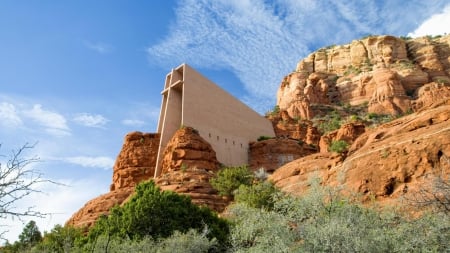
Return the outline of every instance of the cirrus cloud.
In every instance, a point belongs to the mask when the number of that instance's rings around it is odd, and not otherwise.
[[[216,1],[200,0],[181,0],[177,5],[174,22],[165,38],[157,44],[150,46],[147,51],[151,58],[166,67],[173,67],[185,62],[196,68],[225,69],[234,73],[244,85],[249,94],[244,94],[244,99],[261,113],[273,106],[276,92],[282,77],[294,69],[298,61],[314,50],[327,45],[345,43],[369,34],[384,34],[405,35],[416,27],[417,22],[421,22],[445,6],[443,1],[433,1],[411,0],[406,4],[400,0],[386,0],[382,1],[360,0],[339,1],[325,0],[290,1],[238,0],[220,0]]]
[[[73,118],[74,121],[79,124],[88,127],[93,127],[100,128],[107,124],[107,123],[109,120],[102,116],[103,115],[84,113],[80,113]]]
[[[22,125],[23,124],[22,120],[19,115],[19,113],[14,105],[10,103],[5,102],[1,102],[3,103],[0,103],[0,124],[6,127],[17,127]]]
[[[56,112],[48,110],[44,110],[40,104],[35,104],[31,110],[23,111],[23,114],[28,118],[32,120],[37,123],[44,128],[46,132],[52,135],[59,136],[63,136],[70,135],[70,128],[68,127],[66,118],[62,115]]]
[[[115,160],[109,157],[105,156],[98,156],[94,157],[88,156],[75,156],[73,157],[66,157],[59,160],[63,160],[62,161],[82,166],[82,167],[97,168],[106,169],[110,169],[114,166]]]

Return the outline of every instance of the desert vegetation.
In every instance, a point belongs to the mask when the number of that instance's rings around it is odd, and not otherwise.
[[[393,208],[382,208],[375,205],[364,205],[359,201],[359,196],[346,191],[344,187],[335,187],[323,186],[319,178],[311,178],[309,190],[299,197],[282,193],[268,181],[258,179],[250,174],[253,181],[244,181],[234,192],[235,201],[220,218],[208,209],[194,206],[186,196],[181,196],[171,192],[161,192],[151,181],[140,184],[131,200],[122,207],[115,207],[108,216],[102,217],[86,235],[80,230],[67,226],[63,227],[59,225],[42,236],[34,223],[27,224],[18,242],[4,246],[0,252],[447,252],[450,248],[450,221],[443,198],[420,198],[441,208],[429,208],[419,216],[409,216],[406,212]],[[448,196],[448,181],[440,179],[433,192],[434,196]],[[219,177],[216,181],[227,181],[228,177]],[[244,171],[241,166],[241,173],[248,176],[248,171]]]

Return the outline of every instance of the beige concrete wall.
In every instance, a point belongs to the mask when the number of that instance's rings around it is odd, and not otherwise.
[[[162,105],[165,109],[165,116],[160,116],[160,121],[158,125],[158,130],[161,134],[161,138],[160,149],[166,147],[165,146],[175,132],[181,125],[194,127],[204,139],[210,143],[216,152],[218,160],[222,163],[229,166],[234,166],[248,164],[248,143],[251,141],[256,141],[259,136],[275,136],[272,124],[268,120],[257,113],[240,101],[203,76],[185,63],[172,72],[172,79],[180,81],[180,73],[182,76],[182,84],[174,88],[166,82]],[[178,90],[179,86],[183,91],[174,92],[173,89]],[[179,103],[180,94],[181,94],[181,109]],[[157,169],[155,176],[159,175],[159,170]],[[172,112],[177,109],[179,112]],[[162,156],[162,150],[159,155]],[[167,97],[164,95],[168,93]]]

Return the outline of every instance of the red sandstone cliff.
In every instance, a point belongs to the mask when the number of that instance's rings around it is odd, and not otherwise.
[[[346,103],[353,105],[368,103],[368,112],[383,114],[400,114],[412,110],[418,110],[422,104],[417,102],[420,97],[419,88],[428,83],[450,84],[450,35],[442,37],[432,39],[427,37],[405,40],[391,36],[371,36],[360,40],[356,40],[349,44],[320,49],[299,62],[295,71],[283,79],[277,94],[277,104],[282,111],[286,111],[291,118],[311,119],[320,112],[317,112],[312,105]]]
[[[287,164],[276,170],[270,178],[275,184],[283,190],[295,194],[301,194],[307,186],[308,178],[318,175],[323,179],[323,183],[329,185],[344,185],[350,190],[362,194],[366,200],[373,198],[377,200],[392,202],[393,200],[400,201],[400,197],[413,193],[436,176],[448,176],[450,172],[450,99],[443,105],[406,116],[380,126],[374,129],[370,129],[358,137],[350,148],[348,156],[344,158],[336,153],[320,153],[307,156]]]

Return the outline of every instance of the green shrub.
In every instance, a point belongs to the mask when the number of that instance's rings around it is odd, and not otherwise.
[[[74,247],[78,245],[79,247],[83,242],[83,235],[81,229],[76,228],[69,226],[62,226],[58,224],[49,232],[44,232],[44,236],[42,242],[35,248],[39,252],[71,252]]]
[[[317,126],[317,127],[320,133],[323,134],[339,129],[341,126],[341,116],[335,111],[333,111],[327,115],[323,118],[319,118],[315,120],[319,122]]]
[[[272,196],[279,191],[271,182],[266,181],[260,182],[249,186],[247,185],[241,185],[238,189],[234,199],[238,202],[244,203],[251,207],[258,208],[262,208],[271,209],[273,206],[273,200]]]
[[[343,197],[342,189],[321,186],[319,180],[313,180],[309,189],[304,196],[300,197],[278,194],[272,211],[257,209],[237,204],[230,208],[231,218],[235,225],[231,230],[230,241],[234,252],[448,252],[450,248],[450,219],[443,213],[423,216],[419,218],[408,218],[392,210],[372,209],[363,205],[355,198]]]
[[[262,141],[266,140],[273,139],[273,137],[267,136],[262,136],[258,137],[257,141]]]
[[[335,141],[332,141],[332,142],[329,148],[329,151],[334,152],[341,153],[347,150],[348,146],[347,142],[346,142],[343,140],[339,140]]]
[[[89,232],[88,237],[90,243],[94,242],[100,235],[111,237],[128,238],[135,240],[139,240],[147,236],[150,236],[156,239],[171,236],[175,231],[186,232],[190,229],[195,229],[199,230],[203,229],[206,224],[210,230],[208,238],[215,238],[222,243],[226,241],[228,230],[228,225],[226,221],[217,217],[211,210],[205,207],[200,207],[193,204],[188,196],[183,195],[179,195],[171,191],[161,191],[152,181],[140,183],[135,189],[135,193],[127,203],[122,207],[115,206],[107,216],[100,218]]]
[[[218,250],[218,245],[216,239],[208,239],[205,234],[192,229],[184,233],[176,231],[168,238],[162,238],[158,240],[155,240],[150,237],[145,237],[139,240],[131,240],[127,238],[115,238],[112,240],[104,235],[100,236],[95,243],[88,244],[80,248],[74,248],[69,252],[92,252],[96,253],[113,252],[127,252],[131,253],[135,252],[158,253],[186,252],[186,253],[209,252],[214,252]]]
[[[290,227],[288,219],[282,215],[278,213],[262,209],[252,208],[246,205],[236,204],[229,209],[231,221],[235,224],[230,231],[230,239],[231,248],[230,252],[252,252],[256,253],[261,252],[293,252],[292,247],[295,243],[297,237]]]
[[[215,177],[210,180],[210,182],[214,189],[216,189],[221,195],[226,196],[234,196],[234,191],[238,189],[242,185],[251,185],[253,181],[253,173],[249,170],[247,166],[239,166],[237,167],[226,167],[220,170]]]

